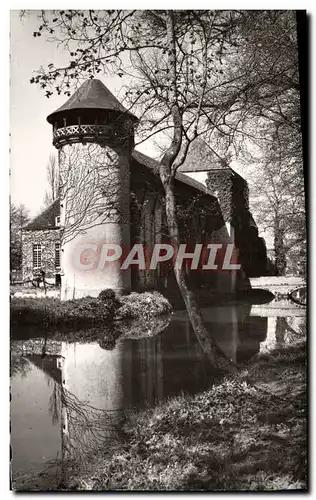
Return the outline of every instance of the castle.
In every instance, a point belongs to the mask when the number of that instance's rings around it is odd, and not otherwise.
[[[160,289],[171,287],[175,284],[172,270],[168,266],[158,265],[156,269],[138,269],[136,265],[122,271],[119,261],[108,262],[103,268],[93,265],[93,258],[102,251],[104,245],[118,245],[125,253],[136,243],[142,244],[148,252],[157,243],[169,242],[164,207],[164,193],[159,176],[159,163],[134,149],[134,131],[139,119],[125,109],[100,80],[88,79],[70,98],[65,104],[46,118],[53,128],[53,144],[57,148],[60,174],[60,198],[22,229],[23,279],[29,278],[41,270],[45,272],[46,279],[61,284],[61,296],[63,300],[88,296],[97,296],[102,289],[111,288],[120,293],[133,290]],[[214,167],[207,144],[199,139],[184,165],[175,175],[175,191],[182,241],[186,242],[207,244],[212,243],[234,244],[237,249],[241,270],[222,273],[202,273],[198,271],[187,271],[188,280],[196,286],[208,286],[216,291],[225,293],[249,286],[249,277],[263,275],[266,268],[266,253],[264,241],[258,235],[258,229],[249,211],[247,182],[228,166]],[[208,171],[208,188],[184,173],[195,171]],[[83,244],[86,250],[80,257],[80,262],[92,262],[88,272],[75,265],[74,256]]]

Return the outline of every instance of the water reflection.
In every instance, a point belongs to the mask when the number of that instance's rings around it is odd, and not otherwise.
[[[265,341],[260,344],[260,352],[270,351],[284,344],[290,344],[299,341],[305,337],[306,333],[306,316],[297,316],[283,317],[285,316],[273,317],[271,316],[267,318],[268,320],[268,324],[267,333]]]
[[[12,398],[11,411],[13,458],[13,477],[34,470],[41,471],[48,460],[55,460],[55,475],[57,464],[59,481],[66,482],[66,464],[78,464],[107,446],[108,440],[119,439],[125,411],[134,407],[140,408],[147,404],[152,404],[182,392],[195,393],[210,387],[217,375],[199,344],[184,312],[177,312],[162,333],[150,338],[128,338],[128,333],[109,346],[99,341],[84,343],[72,343],[42,339],[12,342],[11,385]],[[248,360],[261,350],[266,350],[304,334],[304,316],[271,316],[271,309],[252,310],[251,304],[206,308],[202,312],[209,334],[226,356],[238,363]],[[46,341],[45,350],[46,354],[43,358],[43,346]],[[101,330],[98,337],[103,338]]]
[[[15,477],[16,473],[29,473],[34,470],[38,472],[43,468],[48,460],[57,457],[60,452],[60,438],[61,430],[52,419],[49,413],[49,401],[51,393],[52,380],[47,378],[44,372],[35,367],[28,359],[20,356],[21,366],[27,366],[27,377],[25,377],[23,371],[15,371],[12,376],[11,385],[11,442],[13,458],[12,464],[13,480]]]

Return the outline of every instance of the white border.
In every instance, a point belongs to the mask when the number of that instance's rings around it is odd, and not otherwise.
[[[9,468],[8,464],[9,442],[9,335],[8,295],[9,287],[8,281],[9,273],[9,247],[8,243],[9,235],[8,217],[9,213],[9,180],[8,176],[9,166],[9,60],[9,9],[19,9],[23,8],[40,9],[65,8],[61,1],[55,3],[40,1],[29,1],[26,7],[20,2],[10,1],[6,9],[2,9],[0,18],[1,38],[1,90],[0,94],[2,101],[1,112],[1,141],[2,161],[0,170],[1,180],[1,210],[0,210],[2,237],[1,254],[4,271],[1,282],[1,310],[2,314],[1,343],[2,358],[1,363],[1,425],[2,432],[1,441],[1,498],[11,497],[13,493],[8,491],[9,483]],[[310,55],[310,63],[312,67],[310,84],[311,94],[315,85],[315,21],[314,17],[315,7],[311,1],[306,2],[269,0],[263,3],[246,1],[237,2],[221,0],[210,2],[194,2],[194,8],[249,9],[306,9],[311,16],[310,31],[311,36]],[[311,95],[311,104],[312,108],[310,130],[310,174],[309,179],[311,183],[309,194],[310,202],[309,212],[310,228],[309,236],[311,255],[314,249],[315,235],[313,228],[315,222],[315,208],[316,204],[314,192],[315,185],[314,162],[314,147],[313,143],[314,135],[315,111],[314,102]],[[309,329],[311,351],[309,364],[311,368],[315,357],[316,342],[315,335],[316,330],[315,317],[312,313],[314,306],[314,294],[310,294],[309,299],[310,322]],[[315,374],[313,369],[309,382],[310,388],[310,433],[311,443],[310,456],[315,449],[315,438],[311,423],[315,414],[313,391],[315,384]],[[136,8],[141,9],[148,8],[148,3],[143,1],[129,2],[123,0],[115,2],[106,2],[107,8]],[[170,4],[170,0],[161,0],[149,6],[159,9],[166,8],[193,8],[192,3],[176,1]],[[86,2],[70,0],[67,4],[67,8],[85,9],[90,7]],[[313,292],[313,284],[316,279],[316,272],[313,264],[310,260],[310,293]],[[93,5],[95,9],[105,7],[104,2],[94,0]],[[309,485],[313,488],[313,477],[312,466],[310,465]],[[279,496],[287,496],[288,492]],[[31,497],[36,496],[29,493]]]

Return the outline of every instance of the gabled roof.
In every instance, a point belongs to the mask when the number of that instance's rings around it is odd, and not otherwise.
[[[47,355],[43,356],[38,354],[33,354],[25,356],[31,363],[51,377],[55,381],[60,384],[62,383],[62,374],[61,370],[57,365],[57,360],[62,357],[59,355]]]
[[[65,112],[73,110],[91,109],[98,110],[111,110],[126,114],[135,121],[139,120],[134,115],[124,108],[124,107],[108,89],[99,79],[87,79],[81,86],[67,101],[67,102],[47,117],[47,121],[52,124],[53,124],[58,115],[66,113]]]
[[[56,226],[56,217],[60,216],[60,202],[58,198],[46,209],[33,219],[27,225],[23,227],[23,230],[36,230],[55,229],[59,229],[59,226]]]
[[[60,202],[58,198],[46,209],[22,229],[27,230],[34,230],[57,229],[60,227],[55,224],[56,217],[60,215]],[[178,182],[189,186],[209,196],[214,199],[216,199],[216,197],[212,195],[204,185],[188,176],[179,172],[177,172],[175,177]],[[159,167],[159,162],[139,152],[134,150],[132,156],[138,163],[146,167],[154,174],[158,175]]]
[[[214,198],[215,198],[208,190],[203,184],[182,173],[177,170],[175,177],[178,181],[182,183],[190,186]],[[132,156],[137,162],[145,166],[155,173],[158,173],[159,169],[159,162],[135,150],[134,149]]]
[[[204,140],[199,137],[198,136],[191,144],[185,161],[182,166],[178,167],[180,172],[203,172],[220,169],[225,169],[230,167],[224,162],[220,159]]]

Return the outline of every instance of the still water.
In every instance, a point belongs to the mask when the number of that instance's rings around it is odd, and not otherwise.
[[[217,375],[194,335],[185,312],[177,311],[163,327],[163,331],[150,338],[134,339],[125,337],[117,340],[115,344],[107,347],[97,341],[86,343],[70,343],[39,338],[26,340],[13,340],[11,344],[11,420],[12,478],[18,482],[21,477],[42,472],[50,464],[57,481],[57,468],[65,461],[80,462],[84,456],[92,455],[112,438],[116,438],[125,411],[159,403],[169,397],[183,393],[195,393],[211,387]],[[203,314],[210,336],[227,356],[238,364],[249,360],[258,353],[271,350],[280,345],[293,342],[305,334],[305,309],[285,304],[273,302],[265,306],[233,305],[203,309]],[[42,355],[44,343],[46,355]]]

